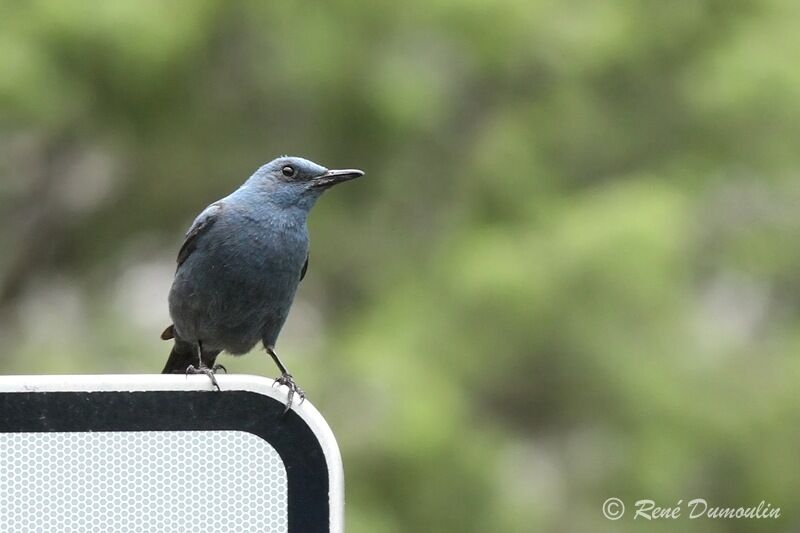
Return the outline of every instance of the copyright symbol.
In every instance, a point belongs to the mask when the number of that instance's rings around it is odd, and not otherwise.
[[[624,503],[620,499],[613,497],[606,500],[603,504],[602,509],[603,514],[607,519],[612,520],[618,520],[624,515],[625,509]]]

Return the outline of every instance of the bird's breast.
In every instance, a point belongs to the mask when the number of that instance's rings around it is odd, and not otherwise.
[[[229,239],[220,251],[230,274],[238,273],[246,279],[251,280],[257,283],[262,282],[270,283],[281,281],[289,282],[295,278],[299,281],[299,275],[306,258],[308,250],[308,239],[305,228],[290,227],[285,228],[275,224],[262,223],[239,227],[239,231],[231,233]]]

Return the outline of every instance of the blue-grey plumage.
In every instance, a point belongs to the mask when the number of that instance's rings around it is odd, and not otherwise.
[[[360,170],[331,170],[302,158],[282,157],[262,166],[236,191],[206,208],[193,223],[178,256],[178,266],[169,297],[170,313],[173,323],[161,337],[175,339],[175,345],[162,373],[181,373],[198,370],[210,375],[218,354],[223,351],[236,355],[247,353],[261,341],[282,372],[279,381],[290,387],[290,397],[299,390],[274,352],[274,346],[291,307],[297,289],[307,267],[309,243],[307,225],[308,214],[323,192],[334,185],[363,175]]]

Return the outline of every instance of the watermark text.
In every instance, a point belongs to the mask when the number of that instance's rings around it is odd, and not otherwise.
[[[664,506],[651,499],[639,499],[633,503],[632,514],[633,520],[651,521],[656,520],[674,520],[683,518],[690,519],[778,519],[781,515],[781,509],[764,500],[755,505],[734,507],[721,506],[709,504],[705,498],[695,498],[687,501],[679,500],[672,505]],[[607,499],[603,504],[602,509],[603,515],[610,520],[618,520],[625,515],[625,504],[621,499],[612,497]]]

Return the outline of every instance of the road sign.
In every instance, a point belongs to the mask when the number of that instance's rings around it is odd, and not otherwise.
[[[0,531],[9,533],[46,532],[158,533],[177,532],[310,533],[343,531],[343,472],[340,454],[332,432],[318,411],[307,400],[283,416],[286,389],[274,388],[272,380],[250,375],[217,375],[221,391],[214,391],[205,375],[0,376]]]

